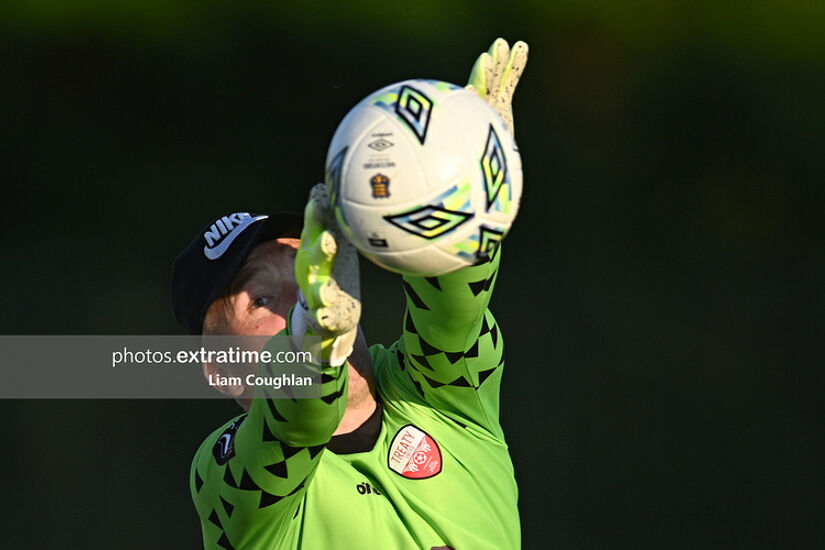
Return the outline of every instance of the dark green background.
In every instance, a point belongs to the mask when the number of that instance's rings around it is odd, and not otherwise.
[[[404,78],[429,77],[463,83],[477,54],[498,35],[530,42],[531,59],[515,100],[516,131],[524,161],[525,187],[520,217],[508,239],[493,307],[508,341],[502,412],[521,490],[520,502],[525,548],[816,548],[825,544],[820,476],[823,379],[823,158],[825,131],[825,4],[814,2],[525,2],[507,7],[492,2],[318,3],[285,7],[258,0],[216,5],[182,0],[117,2],[34,0],[0,6],[0,150],[2,154],[0,334],[178,334],[168,303],[168,279],[171,259],[209,218],[237,210],[299,209],[310,186],[321,179],[328,140],[347,109],[373,89]],[[187,488],[188,463],[202,437],[237,411],[230,401],[2,401],[2,548],[195,548],[201,536]],[[370,340],[390,343],[400,332],[402,296],[397,278],[364,264],[364,326]]]

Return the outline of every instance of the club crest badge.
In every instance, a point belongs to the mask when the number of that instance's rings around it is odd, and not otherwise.
[[[388,454],[388,465],[391,470],[408,479],[426,479],[434,476],[441,472],[442,466],[442,457],[438,444],[431,436],[411,424],[400,429],[393,439]]]
[[[370,184],[372,188],[372,198],[388,198],[390,195],[389,187],[390,183],[390,178],[385,175],[379,173],[370,178]]]

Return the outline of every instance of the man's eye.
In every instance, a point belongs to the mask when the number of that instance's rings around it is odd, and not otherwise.
[[[266,306],[270,301],[270,297],[265,296],[263,297],[259,297],[254,300],[252,306],[254,308],[258,308]]]

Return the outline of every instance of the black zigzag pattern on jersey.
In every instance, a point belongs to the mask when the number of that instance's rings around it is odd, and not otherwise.
[[[295,494],[304,487],[306,481],[302,481],[299,485],[294,488],[291,492],[286,495],[282,496],[272,494],[262,490],[259,501],[259,509],[267,507],[278,502],[284,498]]]
[[[419,341],[422,351],[426,355],[435,355],[441,352],[441,351],[427,342],[424,338],[419,335]]]
[[[482,328],[481,326],[480,336],[490,332],[490,327],[485,314],[482,319]]]
[[[222,530],[223,530],[223,527],[218,517],[217,513],[215,509],[212,509],[212,510],[209,516],[208,515],[208,520],[214,524]]]
[[[412,301],[413,305],[419,309],[426,310],[430,309],[415,291],[411,285],[406,281],[402,279],[402,283],[406,296]]]
[[[478,296],[485,286],[486,280],[482,280],[480,281],[467,283],[470,289],[474,296]]]
[[[471,387],[477,391],[487,379],[491,375],[502,365],[500,364],[488,370],[478,372],[479,382],[476,386],[472,384],[463,376],[456,377],[456,379],[446,383],[439,382],[418,371],[430,387],[437,388],[445,386],[462,387]]]
[[[498,326],[495,322],[491,327],[487,321],[487,316],[485,315],[483,319],[482,328],[480,333],[480,337],[488,333],[491,335],[492,343],[494,348],[498,348]]]
[[[295,494],[304,487],[305,483],[305,479],[289,493],[287,495],[281,496],[269,493],[265,491],[261,491],[261,495],[259,501],[259,509],[264,508],[271,505],[276,503],[286,497],[291,496]]]
[[[414,367],[416,363],[432,371],[435,370],[430,364],[426,356],[422,355],[410,354],[411,357],[414,361]],[[415,369],[420,370],[421,369]]]
[[[329,404],[333,403],[337,399],[343,396],[344,391],[345,387],[342,386],[338,391],[320,398],[324,403]]]
[[[478,296],[481,292],[489,290],[497,274],[497,269],[491,276],[486,279],[474,282],[467,283],[470,289],[474,296]]]
[[[473,358],[478,357],[479,353],[479,339],[476,339],[473,344],[469,349],[464,352],[464,358]]]
[[[234,546],[232,546],[228,539],[226,535],[226,533],[222,533],[222,535],[216,544],[222,548],[226,549],[227,550],[235,550]]]
[[[215,543],[220,547],[229,550],[234,550],[234,548],[229,541],[225,532],[225,530],[221,522],[217,513],[217,509],[213,507],[207,521],[209,521],[218,527],[221,531],[221,536]],[[225,506],[229,504],[221,498],[221,500]],[[231,517],[231,511],[227,514]],[[229,509],[232,510],[231,504]]]
[[[266,419],[264,419],[263,424],[262,442],[268,442],[277,441],[277,439],[270,429],[267,424]]]
[[[479,339],[490,332],[494,349],[498,344],[498,330],[495,324],[491,328],[487,320],[486,314],[483,318],[481,330],[479,336],[470,348],[462,352],[448,352],[440,350],[428,342],[418,333],[411,315],[407,312],[405,323],[405,329],[409,332],[418,336],[418,340],[422,351],[422,355],[411,353],[408,355],[419,365],[432,371],[434,370],[428,358],[435,356],[442,352],[453,365],[463,358],[471,358],[478,357],[479,351]]]
[[[484,382],[498,367],[494,367],[490,369],[485,371],[479,371],[478,374],[479,378],[479,382],[478,387],[480,387]]]
[[[305,485],[303,481],[287,495],[277,495],[263,490],[254,482],[246,469],[242,470],[240,483],[236,481],[228,465],[224,473],[224,481],[229,487],[247,491],[260,491],[258,508],[264,508],[276,503],[287,496],[292,496]],[[282,443],[283,455],[283,460],[264,467],[267,472],[283,479],[288,478],[287,460],[306,447],[291,447]],[[324,448],[324,444],[307,448],[311,459],[315,457]],[[220,497],[225,510],[230,518],[234,508],[231,504]],[[214,508],[209,520],[222,528]]]
[[[225,511],[228,517],[231,519],[232,514],[234,510],[234,506],[223,498],[224,497],[219,496],[220,500]]]
[[[261,491],[258,508],[261,509],[269,506],[278,502],[285,497],[273,494],[272,494],[265,491]]]
[[[464,376],[460,376],[454,380],[450,382],[446,383],[442,383],[432,379],[428,377],[422,373],[420,373],[425,380],[432,388],[436,388],[441,387],[446,385],[458,387],[472,387],[472,385]]]
[[[225,469],[223,480],[226,485],[233,488],[238,488],[237,482],[236,482],[229,466],[227,465]]]
[[[290,458],[299,452],[304,448],[302,447],[292,447],[283,443],[281,443],[284,461]]]
[[[456,364],[459,360],[461,360],[464,356],[463,352],[445,352],[444,351],[445,355],[452,365]]]
[[[204,482],[196,468],[195,475],[195,483],[196,493],[199,493],[204,483]]]
[[[241,480],[237,488],[244,490],[254,491],[260,489],[257,485],[252,479],[245,467],[242,471]]]
[[[322,451],[325,447],[325,444],[320,444],[322,445],[307,447],[310,457],[310,459],[314,459],[316,455]]]
[[[404,355],[398,347],[396,347],[395,350],[396,357],[401,371],[405,370],[406,366],[405,359]]]
[[[416,334],[423,353],[422,355],[408,353],[413,360],[413,368],[423,377],[425,382],[432,388],[437,388],[445,386],[462,387],[472,387],[477,390],[492,373],[499,367],[503,365],[503,353],[497,366],[490,369],[478,372],[479,381],[477,385],[473,384],[462,375],[449,382],[440,382],[425,374],[421,367],[434,371],[430,360],[442,352],[453,366],[461,359],[471,359],[479,356],[480,339],[489,334],[494,350],[499,350],[499,331],[497,323],[491,322],[488,318],[489,313],[485,313],[482,318],[481,328],[478,337],[468,349],[463,352],[445,352],[428,343],[416,330],[412,319],[408,313],[407,321],[408,325],[407,330],[411,333]]]
[[[265,470],[272,474],[276,476],[284,479],[288,478],[288,474],[287,465],[285,460],[278,462],[263,467]]]
[[[266,399],[267,404],[271,414],[274,419],[279,422],[287,422],[287,419],[282,415],[280,413],[276,407],[273,399],[269,398],[270,399]]]
[[[440,284],[440,283],[437,277],[426,277],[425,280],[432,286],[437,290],[440,291],[442,290]]]
[[[405,325],[405,329],[413,334],[418,334],[417,328],[416,327],[408,310],[406,313]]]

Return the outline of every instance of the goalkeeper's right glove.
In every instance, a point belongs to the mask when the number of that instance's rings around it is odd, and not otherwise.
[[[299,348],[305,334],[320,334],[322,341],[321,350],[322,360],[333,366],[342,365],[350,354],[356,337],[361,310],[357,252],[353,246],[339,231],[335,222],[326,186],[319,183],[312,188],[305,210],[303,230],[295,261],[295,276],[300,289],[298,302],[292,311],[291,328],[293,343]]]

